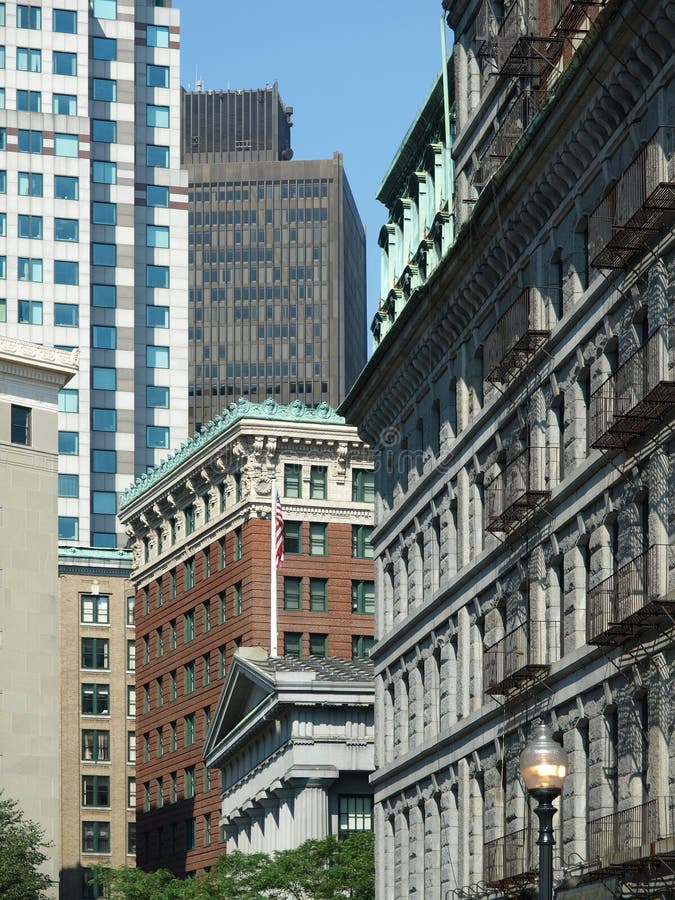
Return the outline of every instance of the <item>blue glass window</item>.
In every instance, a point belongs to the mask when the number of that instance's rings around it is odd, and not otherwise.
[[[169,168],[169,147],[160,145],[148,145],[146,149],[146,163],[148,167]]]
[[[78,242],[79,238],[79,221],[76,219],[57,218],[54,219],[54,241]]]
[[[147,24],[146,29],[146,42],[147,46],[162,47],[169,47],[170,32],[168,26],[160,26]]]
[[[116,429],[116,410],[112,409],[92,408],[92,430],[97,431],[114,432]]]
[[[96,18],[113,20],[117,18],[117,0],[93,0],[93,14]]]
[[[170,357],[169,347],[153,345],[148,345],[146,348],[146,365],[150,368],[159,368],[168,369]]]
[[[57,32],[75,34],[77,33],[77,16],[76,11],[60,9],[53,9],[53,31]]]
[[[38,153],[42,153],[42,132],[37,130],[22,129],[18,129],[18,148],[19,152]]]
[[[41,301],[25,300],[18,300],[18,312],[17,319],[20,324],[43,325],[43,305]]]
[[[76,176],[54,175],[54,195],[56,199],[79,200],[79,180]]]
[[[117,57],[117,39],[109,38],[94,37],[92,43],[92,54],[94,59],[108,61],[114,61]]]
[[[97,142],[112,143],[116,142],[117,138],[117,122],[110,120],[93,119],[92,122],[92,140]]]
[[[147,105],[146,110],[146,125],[150,127],[157,127],[168,128],[170,123],[169,107],[161,105]]]
[[[59,431],[58,436],[58,453],[65,455],[78,455],[79,451],[79,436],[78,432],[72,431]]]
[[[92,388],[98,390],[116,390],[116,369],[111,367],[93,367],[91,379],[92,381]]]
[[[92,205],[92,221],[94,224],[109,225],[116,225],[116,203],[102,202],[95,201]]]
[[[93,472],[102,473],[116,473],[116,451],[110,450],[99,450],[93,449],[91,455],[91,467]]]
[[[160,65],[150,64],[146,64],[146,82],[149,87],[169,88],[169,67]]]
[[[79,393],[77,389],[70,389],[64,388],[59,391],[58,396],[58,410],[61,412],[79,412]]]
[[[146,226],[146,246],[156,248],[169,248],[169,226],[153,225],[150,224]]]
[[[53,73],[69,76],[77,76],[77,57],[76,53],[60,51],[53,51],[52,55],[53,65]],[[38,51],[29,51],[32,52],[40,52]]]
[[[17,49],[16,64],[17,70],[22,71],[41,72],[41,50],[37,49],[18,47]]]
[[[77,158],[79,154],[79,139],[78,135],[65,134],[57,132],[54,136],[54,155],[64,157]]]
[[[53,114],[76,116],[77,114],[77,99],[75,95],[65,94],[55,94],[53,96]]]
[[[54,260],[54,281],[56,284],[75,285],[79,284],[79,264],[75,262],[60,260]]]
[[[43,221],[42,216],[20,214],[18,217],[18,237],[23,238],[42,239],[43,233]]]
[[[96,307],[112,308],[116,307],[116,288],[114,285],[92,284],[91,297],[92,305]]]
[[[168,208],[170,195],[169,188],[165,186],[155,185],[146,185],[146,205],[150,207],[163,207]]]
[[[79,536],[79,521],[77,517],[65,516],[58,516],[58,536],[59,540],[78,540]]]
[[[40,112],[41,110],[41,93],[38,91],[22,90],[16,90],[16,108],[21,111]]]
[[[25,258],[19,257],[17,261],[18,271],[18,280],[23,281],[42,282],[43,278],[43,263],[42,259],[32,258]]]
[[[92,546],[97,548],[114,549],[117,547],[117,535],[113,532],[99,532],[93,531],[91,537]]]
[[[115,326],[110,326],[92,325],[92,347],[98,349],[116,349],[116,330]]]
[[[169,288],[169,266],[146,265],[146,286],[157,288]]]
[[[116,266],[116,245],[108,243],[92,243],[92,264],[99,266]]]
[[[92,512],[96,514],[111,515],[116,515],[116,493],[107,491],[92,491]]]
[[[146,444],[148,448],[167,449],[169,448],[169,428],[165,426],[146,426]]]
[[[92,99],[107,102],[112,102],[116,101],[116,81],[112,79],[98,78],[92,79]]]
[[[163,328],[169,328],[169,307],[165,306],[146,305],[146,324],[148,327]]]
[[[168,408],[170,396],[169,388],[164,386],[148,385],[146,388],[146,404],[148,408]]]
[[[112,184],[116,184],[116,165],[114,162],[102,161],[94,161],[92,164],[92,179],[95,183]]]
[[[41,8],[38,6],[31,6],[22,4],[18,4],[16,10],[16,24],[17,28],[22,28],[34,30],[41,30]]]
[[[43,196],[43,175],[38,173],[18,172],[18,191],[19,195],[28,196]]]
[[[76,304],[62,303],[54,303],[54,322],[55,326],[62,326],[75,327],[79,325],[79,308]]]
[[[68,474],[58,473],[58,496],[66,498],[75,498],[79,497],[79,477],[75,474]]]

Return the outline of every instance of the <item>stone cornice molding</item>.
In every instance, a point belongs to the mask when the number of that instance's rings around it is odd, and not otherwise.
[[[642,24],[642,34],[625,49],[634,54],[615,63],[606,48],[610,23],[615,33],[622,27],[617,17],[605,17],[601,43],[598,28],[589,35],[553,91],[559,96],[574,88],[577,93],[596,90],[584,119],[563,130],[558,120],[564,115],[576,115],[574,104],[550,102],[528,129],[527,136],[493,179],[493,190],[483,193],[444,262],[416,292],[386,336],[340,409],[352,420],[358,420],[361,434],[377,449],[379,435],[394,421],[419,387],[419,379],[411,361],[425,359],[428,374],[468,336],[510,276],[517,261],[524,263],[529,246],[546,229],[589,171],[593,172],[594,162],[617,132],[623,133],[635,107],[644,102],[650,88],[674,64],[666,35],[673,35],[672,7],[652,3],[635,18]],[[559,142],[557,153],[524,197],[521,191],[519,202],[502,202],[507,191],[529,183],[521,174],[527,165],[526,148],[536,155],[538,146],[545,144],[550,130],[556,130]],[[501,216],[500,247],[495,247],[493,220],[496,202],[506,214]],[[405,359],[393,381],[388,359]],[[597,70],[611,66],[600,83]],[[376,382],[386,378],[386,387]]]
[[[40,370],[39,380],[52,384],[63,385],[76,373],[79,366],[80,350],[65,351],[43,345],[4,336],[0,336],[0,373],[7,375],[12,375],[25,378],[30,373],[34,376],[35,370]]]

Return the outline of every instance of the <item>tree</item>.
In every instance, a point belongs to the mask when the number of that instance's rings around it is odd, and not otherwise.
[[[195,879],[179,880],[165,870],[151,873],[129,868],[117,869],[98,868],[96,875],[100,882],[108,887],[111,900],[374,900],[374,837],[372,832],[358,832],[339,842],[335,837],[307,841],[298,848],[278,852],[272,857],[262,853],[244,854],[237,851],[222,855],[213,870]]]
[[[49,876],[38,870],[49,858],[45,851],[51,845],[45,841],[44,831],[39,825],[26,818],[16,801],[7,797],[0,790],[0,896],[5,900],[45,900],[47,890],[51,884]]]

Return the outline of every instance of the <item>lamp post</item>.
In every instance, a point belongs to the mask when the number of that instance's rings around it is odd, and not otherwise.
[[[560,744],[554,741],[549,727],[543,724],[535,724],[529,739],[520,756],[520,772],[529,794],[537,800],[538,805],[535,811],[539,820],[539,832],[537,842],[539,849],[539,900],[553,900],[553,848],[555,841],[553,830],[553,818],[556,811],[553,802],[561,793],[564,780],[568,772],[567,754]]]

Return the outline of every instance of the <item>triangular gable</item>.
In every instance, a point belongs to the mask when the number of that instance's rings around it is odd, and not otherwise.
[[[206,761],[224,742],[228,743],[235,739],[239,739],[253,726],[262,710],[266,710],[276,702],[275,682],[264,672],[243,657],[235,655],[226,679],[202,752],[203,757]]]

